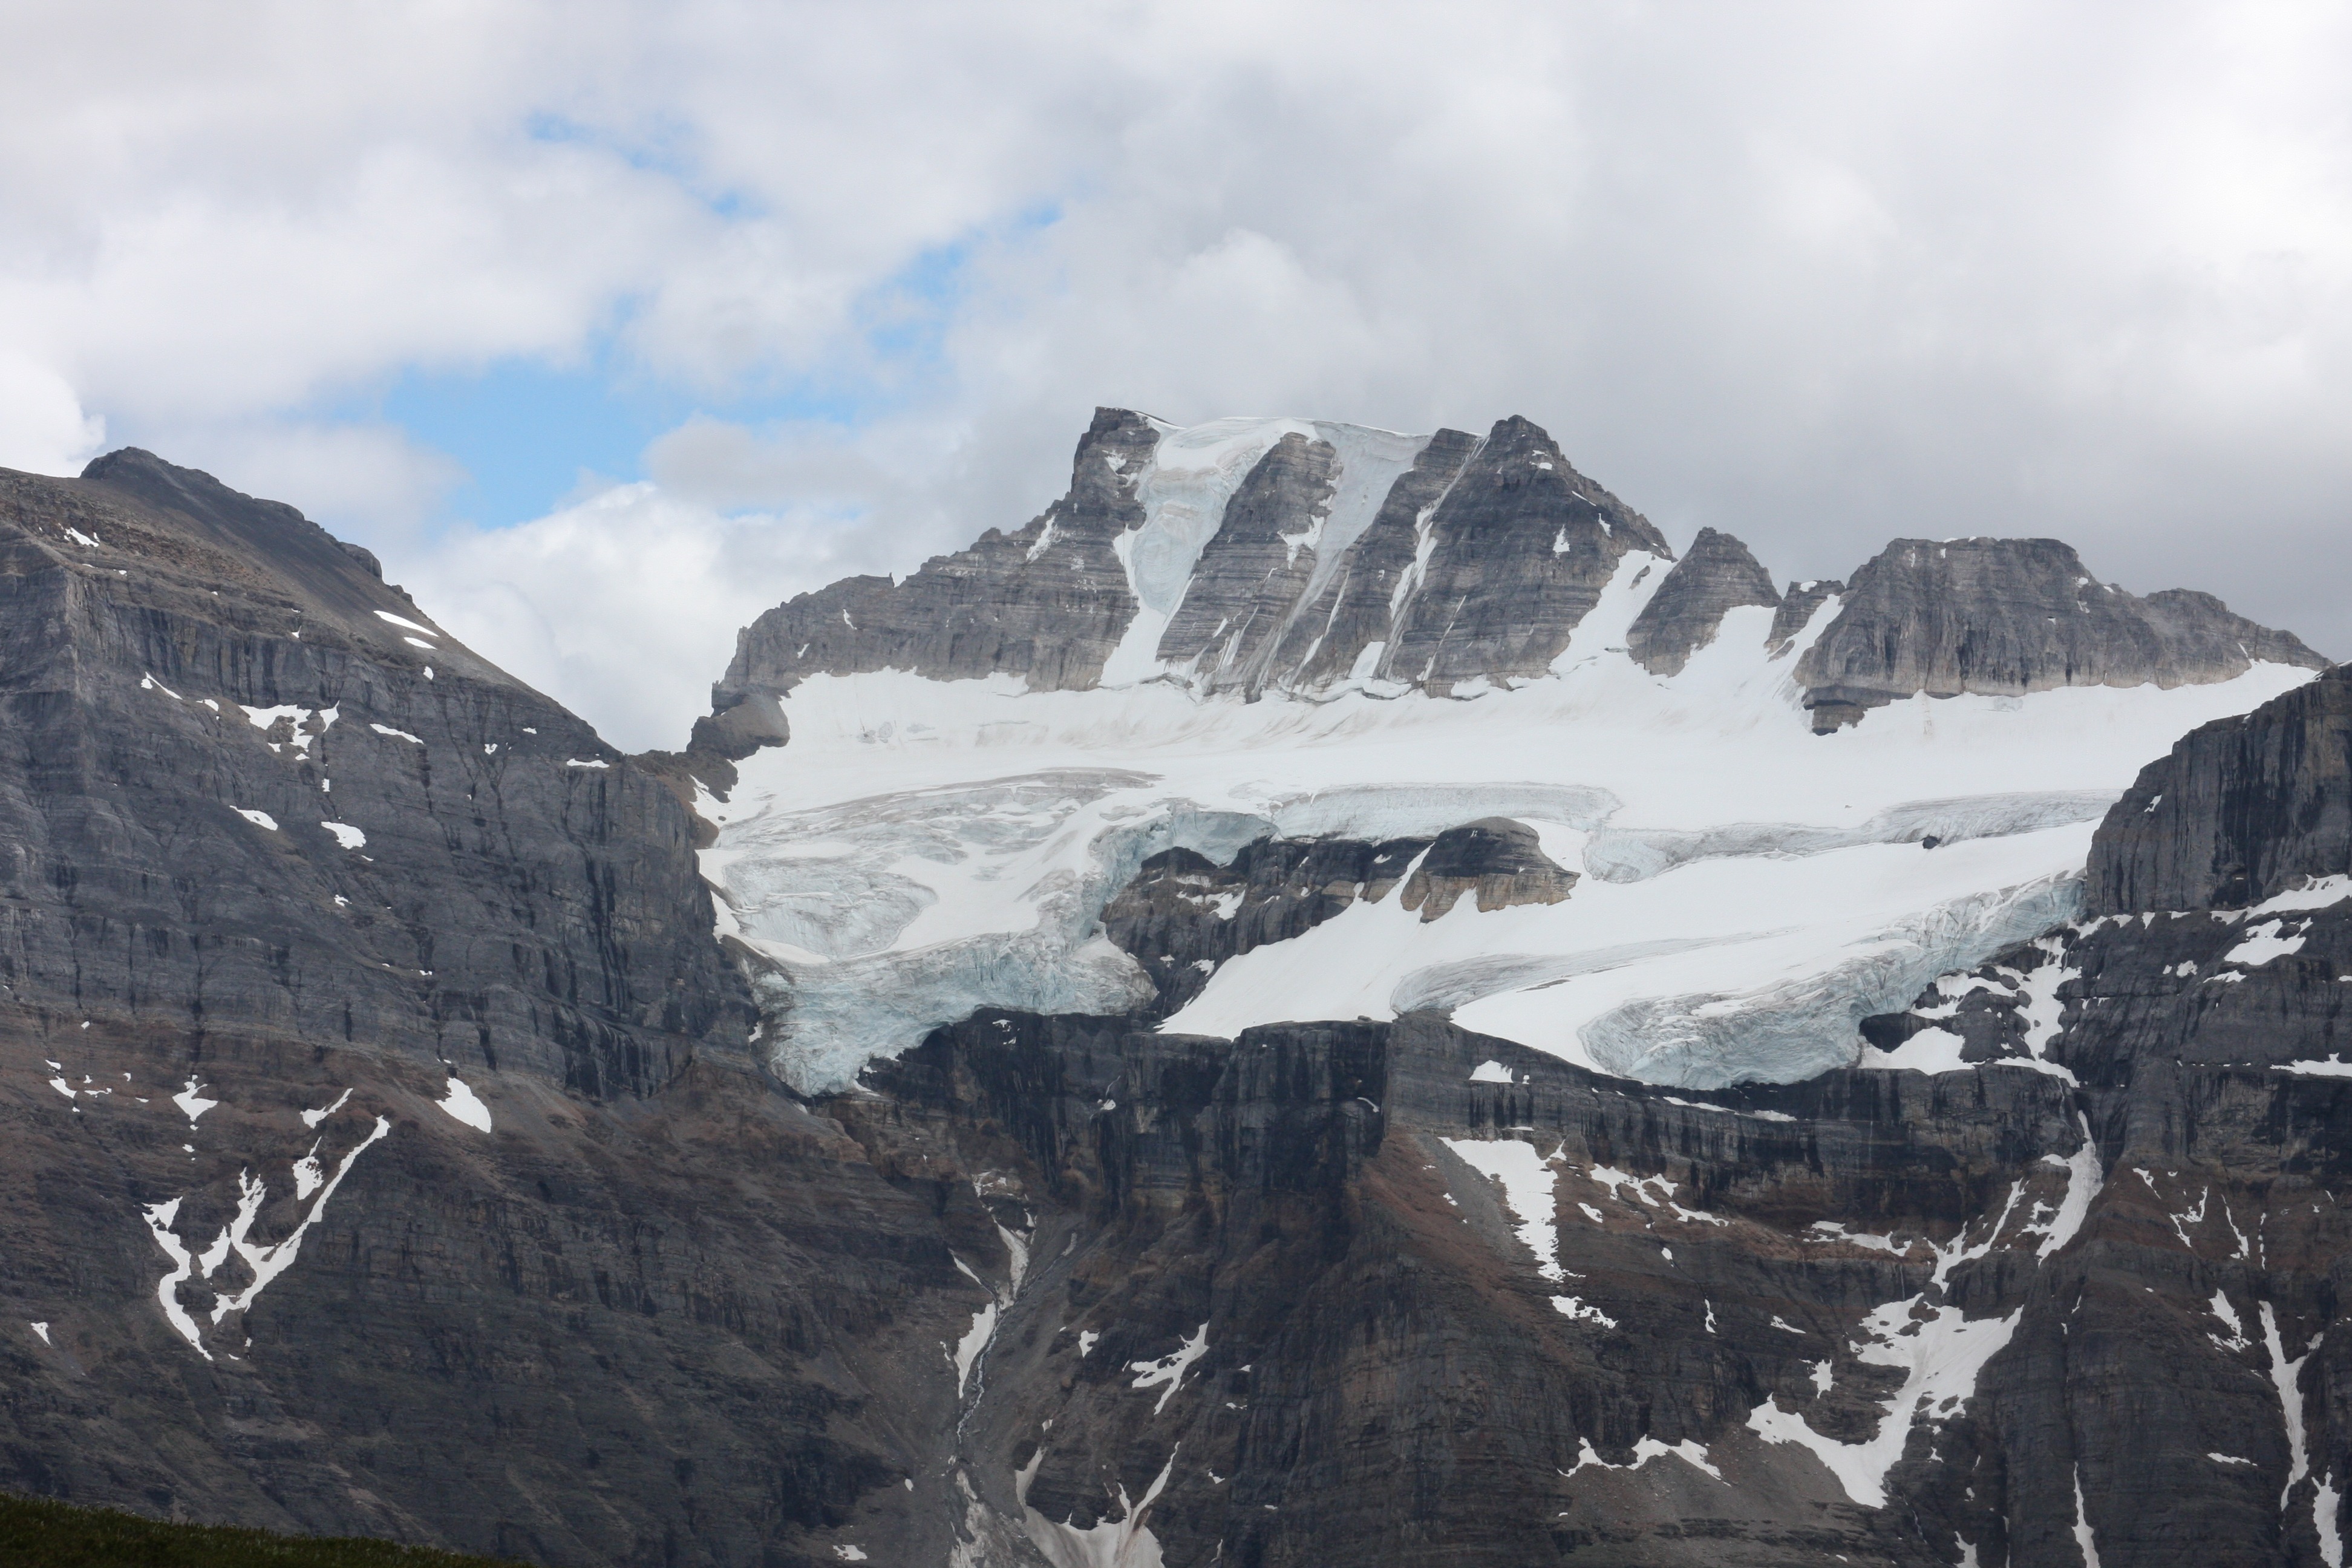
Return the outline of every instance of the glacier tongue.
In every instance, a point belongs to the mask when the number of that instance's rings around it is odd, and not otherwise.
[[[745,759],[729,801],[701,803],[719,832],[702,864],[721,896],[720,925],[768,961],[760,986],[779,1069],[805,1090],[845,1087],[864,1065],[984,1005],[1056,1012],[1127,1012],[1154,1000],[1143,968],[1103,938],[1102,910],[1150,855],[1185,847],[1222,865],[1258,837],[1423,838],[1486,816],[1524,821],[1581,880],[1564,900],[1482,910],[1466,900],[1438,920],[1363,898],[1319,925],[1223,962],[1168,1029],[1229,1036],[1254,1025],[1450,1007],[1460,1023],[1612,1072],[1691,1087],[1802,1077],[1856,1058],[1855,1019],[1901,1005],[1934,976],[2072,917],[2091,831],[2105,805],[2188,728],[2246,710],[2310,678],[2302,668],[2263,664],[2227,683],[1895,701],[1835,735],[1809,733],[1790,674],[1795,650],[1767,651],[1768,615],[1736,611],[1675,676],[1650,676],[1616,647],[1582,642],[1552,677],[1450,697],[1347,682],[1318,699],[1203,697],[1168,679],[1091,690],[1033,691],[1014,678],[940,682],[894,671],[808,679],[786,700],[793,740]],[[1181,594],[1174,525],[1166,557],[1143,561],[1151,592]],[[1244,422],[1222,438],[1241,452],[1277,439],[1288,422]],[[1214,443],[1196,444],[1192,471],[1213,490],[1228,467]],[[1624,562],[1612,596],[1631,605],[1647,589],[1640,552]]]

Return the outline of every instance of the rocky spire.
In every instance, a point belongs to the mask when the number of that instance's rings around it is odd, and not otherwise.
[[[1654,675],[1678,674],[1693,653],[1713,642],[1725,613],[1740,606],[1779,607],[1782,597],[1742,541],[1711,528],[1702,528],[1684,558],[1676,563],[1629,629],[1627,652]]]

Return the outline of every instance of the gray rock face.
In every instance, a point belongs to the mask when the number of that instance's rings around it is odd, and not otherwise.
[[[1804,631],[1822,606],[1844,593],[1846,585],[1834,580],[1791,581],[1776,611],[1767,641],[1768,652],[1778,655]]]
[[[2343,976],[2352,973],[2352,900],[2251,919],[2243,901],[2343,866],[2352,837],[2341,804],[2342,679],[2332,674],[2245,717],[2200,730],[2147,774],[2102,826],[2093,856],[2096,913],[1938,984],[1908,1012],[1868,1021],[1864,1032],[1889,1048],[1937,1028],[1962,1037],[1964,1060],[2040,1064],[1938,1077],[1937,1083],[2063,1075],[2104,1175],[2076,1241],[2049,1258],[2007,1349],[1984,1367],[1966,1450],[1979,1475],[1996,1465],[2012,1493],[2000,1529],[2014,1561],[2060,1561],[2081,1527],[2092,1531],[2102,1563],[2305,1564],[2340,1557],[2346,1523],[2333,1500],[2352,1457],[2352,1425],[2343,1418],[2352,1370],[2341,1306],[2352,1224],[2334,1196],[2352,1163],[2352,1090],[2339,1062],[2352,1046]],[[2055,1465],[2080,1487],[2080,1504],[2034,1479]],[[2181,795],[2179,815],[2151,809],[2158,782]],[[1958,1479],[1927,1483],[1923,1491],[1949,1500]],[[2179,853],[2156,847],[2167,833],[2183,835]]]
[[[1144,521],[1134,491],[1158,438],[1157,427],[1142,415],[1103,408],[1077,445],[1069,493],[1016,533],[990,531],[968,551],[933,559],[901,584],[881,577],[852,577],[767,612],[741,633],[729,671],[714,689],[714,709],[722,715],[754,692],[782,693],[810,674],[898,668],[941,679],[1016,674],[1040,690],[1092,686],[1137,607],[1112,542]]]
[[[1547,434],[1517,416],[1499,421],[1430,516],[1428,561],[1412,581],[1379,668],[1385,677],[1444,694],[1457,684],[1483,678],[1502,682],[1545,674],[1627,552],[1641,549],[1670,560],[1673,552],[1649,521],[1572,468]]]
[[[1422,440],[1360,431],[1328,438],[1292,432],[1272,442],[1227,500],[1152,650],[1172,674],[1203,690],[1318,692],[1354,675],[1443,690],[1480,676],[1503,681],[1542,674],[1629,550],[1672,552],[1649,522],[1570,467],[1541,429],[1515,417],[1499,422],[1485,441],[1451,429]],[[1070,493],[1017,534],[987,533],[970,551],[933,560],[903,584],[856,577],[791,601],[747,627],[688,754],[698,769],[770,742],[782,720],[766,714],[731,725],[728,716],[755,695],[774,698],[811,673],[900,669],[947,679],[1012,673],[1040,690],[1091,687],[1141,609],[1121,562],[1148,519],[1142,489],[1166,427],[1139,414],[1102,409],[1078,447]],[[1370,518],[1327,537],[1353,462],[1386,482],[1363,500]],[[1380,447],[1409,441],[1403,468],[1382,467]],[[1353,459],[1334,440],[1356,442]]]
[[[319,1533],[382,1535],[553,1563],[791,1562],[924,1466],[902,1435],[952,1417],[953,1367],[905,1351],[962,1333],[984,1294],[955,1270],[934,1200],[889,1186],[839,1130],[779,1093],[750,1055],[744,983],[715,940],[686,815],[670,792],[563,710],[436,631],[426,615],[300,515],[130,450],[68,481],[0,472],[0,1487],[162,1514]],[[947,1549],[946,1497],[868,1538],[876,1561],[938,1560]],[[954,1225],[993,1230],[971,1198]]]
[[[1706,528],[1681,562],[1648,521],[1572,468],[1549,436],[1521,417],[1500,420],[1484,439],[1449,429],[1424,439],[1323,424],[1273,438],[1223,500],[1204,537],[1175,552],[1181,597],[1155,598],[1151,619],[1129,582],[1128,554],[1150,538],[1150,484],[1162,442],[1181,433],[1135,412],[1103,409],[1079,444],[1069,493],[1017,533],[987,532],[971,549],[931,561],[906,583],[851,578],[770,611],[750,626],[677,767],[727,785],[731,763],[788,732],[776,699],[811,673],[901,669],[949,679],[1010,673],[1041,690],[1092,687],[1130,631],[1163,674],[1202,691],[1318,696],[1352,679],[1446,696],[1466,683],[1510,684],[1546,674],[1629,552],[1673,563],[1628,633],[1624,652],[1654,675],[1676,675],[1735,607],[1773,607],[1766,650],[1779,655],[1836,604],[1795,668],[1815,730],[1827,733],[1909,695],[2018,694],[2072,685],[2175,685],[2230,679],[2261,659],[2318,668],[2325,662],[2291,635],[2255,625],[2207,595],[2174,590],[2140,598],[2093,580],[2071,547],[2051,540],[1896,541],[1846,583],[1793,582],[1783,595],[1738,539]]]
[[[2139,598],[2093,579],[2072,548],[2055,540],[1970,539],[1948,541],[1898,540],[1855,574],[1836,618],[1800,661],[1797,673],[1818,731],[1854,722],[1870,708],[1922,691],[1937,697],[1969,692],[2017,695],[2064,686],[2203,683],[2231,679],[2260,659],[2317,668],[2326,662],[2294,637],[2236,616],[2212,596],[2177,591]]]
[[[1346,552],[1327,584],[1298,606],[1269,669],[1270,682],[1288,689],[1313,693],[1349,677],[1369,648],[1387,646],[1402,597],[1412,582],[1423,525],[1483,443],[1465,432],[1441,428],[1423,447],[1411,468],[1395,481],[1370,526]]]
[[[1317,563],[1312,530],[1327,515],[1337,487],[1338,454],[1332,444],[1294,433],[1284,436],[1252,469],[1225,509],[1221,525],[1203,549],[1181,603],[1157,645],[1162,660],[1190,667],[1202,688],[1260,690]]]
[[[2352,874],[2352,670],[2339,666],[2261,710],[2262,723],[2223,720],[2195,730],[2142,773],[2104,822],[2088,870],[2085,907],[2094,914],[2246,907],[2318,879]]]
[[[1378,903],[1396,887],[1432,841],[1412,837],[1374,843],[1342,838],[1265,838],[1244,846],[1225,867],[1185,848],[1167,851],[1146,859],[1136,876],[1108,905],[1102,917],[1106,936],[1141,964],[1158,994],[1151,1013],[1166,1016],[1194,998],[1223,961],[1265,944],[1293,939],[1360,900]]]
[[[1478,910],[1490,912],[1517,904],[1555,904],[1568,898],[1577,880],[1577,874],[1557,865],[1541,851],[1537,834],[1524,824],[1507,818],[1485,818],[1441,832],[1404,885],[1402,907],[1419,910],[1424,923],[1444,917],[1464,896],[1473,896]]]
[[[1726,612],[1742,606],[1780,607],[1782,599],[1769,575],[1739,540],[1710,528],[1702,528],[1686,554],[1675,563],[1629,629],[1626,651],[1643,668],[1657,675],[1679,674],[1693,652],[1712,643]]]

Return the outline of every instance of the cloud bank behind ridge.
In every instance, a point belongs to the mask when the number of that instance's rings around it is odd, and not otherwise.
[[[0,137],[0,464],[68,472],[101,446],[135,442],[297,505],[373,547],[451,628],[635,746],[674,743],[751,614],[849,570],[895,570],[1033,515],[1061,489],[1071,442],[1096,403],[1137,405],[1181,423],[1234,413],[1297,413],[1416,430],[1524,412],[1678,540],[1708,524],[1739,533],[1781,575],[1843,574],[1892,534],[2057,533],[2126,587],[2200,586],[2337,655],[2352,651],[2341,556],[2352,520],[2352,36],[2341,7],[2315,5],[824,5],[526,4],[364,7],[21,5]]]

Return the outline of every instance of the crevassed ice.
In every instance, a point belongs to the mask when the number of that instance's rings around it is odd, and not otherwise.
[[[1172,679],[1087,691],[1032,692],[1013,678],[940,682],[895,672],[809,679],[786,699],[793,740],[744,760],[730,802],[700,801],[719,833],[702,865],[720,896],[719,926],[763,956],[764,1039],[786,1078],[808,1091],[846,1086],[862,1066],[982,1006],[1120,1013],[1150,999],[1144,973],[1101,935],[1100,910],[1150,854],[1183,846],[1221,863],[1261,836],[1425,837],[1486,815],[1530,823],[1549,855],[1583,876],[1567,900],[1482,912],[1470,899],[1427,923],[1391,895],[1223,963],[1168,1029],[1227,1037],[1258,1024],[1450,1009],[1458,1022],[1599,1069],[1691,1087],[1795,1079],[1856,1059],[1858,1017],[1904,1005],[1933,979],[2073,918],[2095,823],[2141,767],[2200,722],[2246,710],[2310,678],[2310,671],[2264,665],[2229,683],[1898,701],[1832,736],[1811,734],[1790,675],[1799,647],[1767,656],[1769,612],[1736,610],[1677,677],[1654,678],[1583,627],[1551,676],[1465,700],[1346,682],[1314,700],[1201,698]],[[1666,568],[1630,558],[1606,595],[1611,626],[1630,617]],[[1254,425],[1235,450],[1276,438]]]

